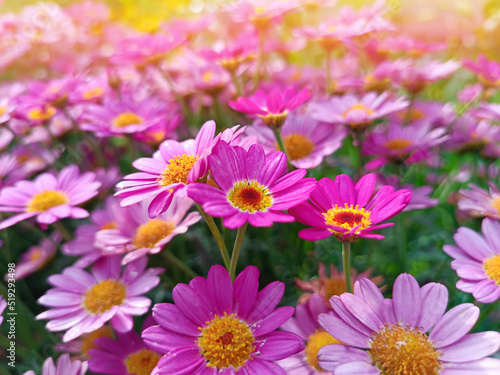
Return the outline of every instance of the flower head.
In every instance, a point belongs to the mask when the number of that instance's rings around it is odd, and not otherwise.
[[[411,192],[405,189],[395,191],[393,187],[388,185],[381,187],[374,196],[375,174],[364,175],[355,185],[348,175],[338,175],[333,182],[328,176],[318,181],[317,188],[312,193],[309,201],[294,207],[288,211],[300,222],[313,227],[301,230],[298,235],[305,240],[314,241],[333,236],[344,242],[354,241],[361,237],[383,239],[383,235],[372,233],[373,230],[392,226],[393,223],[378,224],[383,221],[389,219],[403,210],[411,199]]]
[[[295,220],[291,216],[281,212],[306,200],[315,186],[316,181],[312,178],[304,178],[306,170],[297,170],[285,175],[286,167],[286,155],[281,152],[275,152],[266,158],[262,146],[258,145],[253,145],[249,148],[248,152],[238,146],[232,147],[223,141],[219,141],[216,145],[208,159],[212,177],[219,188],[205,184],[197,183],[189,185],[188,196],[202,205],[204,211],[212,216],[224,218],[223,224],[227,227],[232,229],[241,227],[247,222],[254,226],[261,227],[272,226],[273,222],[289,222]]]
[[[463,66],[477,75],[479,81],[484,87],[489,88],[497,88],[500,84],[500,64],[493,60],[488,60],[483,54],[479,54],[476,62],[469,59],[463,60]]]
[[[34,181],[19,181],[12,186],[6,187],[0,191],[0,211],[19,213],[7,219],[0,223],[0,229],[6,228],[23,220],[36,216],[39,223],[44,224],[51,224],[63,218],[83,218],[89,215],[88,211],[76,206],[87,201],[98,194],[99,182],[94,181],[96,175],[90,171],[80,174],[77,165],[71,165],[64,168],[55,176],[49,173],[40,174]]]
[[[385,300],[377,286],[367,279],[362,279],[355,284],[354,294],[345,293],[340,296],[335,296],[330,299],[334,314],[321,314],[318,319],[321,326],[329,333],[345,345],[328,345],[318,351],[319,367],[335,373],[392,374],[434,374],[457,373],[466,368],[472,373],[483,373],[487,368],[493,372],[500,370],[500,360],[486,357],[497,351],[500,346],[500,333],[493,331],[468,334],[479,317],[479,308],[469,303],[458,305],[445,313],[448,300],[448,291],[444,285],[436,283],[429,283],[420,288],[414,277],[408,274],[402,274],[395,280],[392,299]]]
[[[484,303],[492,303],[500,298],[500,244],[498,241],[498,233],[500,233],[500,223],[491,219],[487,218],[482,221],[482,236],[471,229],[466,227],[459,228],[454,236],[457,246],[449,245],[444,245],[443,250],[454,259],[451,263],[452,269],[456,270],[457,274],[460,278],[456,285],[458,289],[468,293],[472,293],[473,297],[479,302]]]
[[[158,373],[188,375],[197,373],[212,374],[242,372],[253,374],[282,373],[281,367],[274,362],[286,358],[305,348],[302,339],[295,334],[276,330],[292,316],[294,309],[288,306],[276,308],[284,293],[284,283],[274,281],[258,293],[258,282],[259,272],[256,267],[249,266],[232,281],[227,270],[217,265],[211,267],[207,279],[200,277],[193,279],[189,285],[179,283],[173,290],[174,304],[166,303],[157,304],[153,308],[153,316],[158,324],[143,331],[142,337],[149,348],[164,354],[158,363],[157,369]]]
[[[21,259],[16,265],[16,279],[21,279],[26,277],[44,267],[56,254],[58,246],[62,238],[58,232],[56,232],[49,238],[44,238],[39,245],[31,246],[27,251],[22,254]]]
[[[132,316],[145,314],[148,310],[151,302],[149,298],[140,296],[157,286],[160,280],[157,275],[165,270],[158,268],[146,269],[147,258],[143,258],[129,264],[122,273],[120,256],[110,256],[102,259],[93,266],[91,274],[77,267],[68,267],[60,274],[50,276],[47,281],[55,287],[37,300],[41,305],[48,306],[53,308],[38,315],[37,320],[46,319],[50,320],[45,327],[50,331],[62,331],[67,330],[63,337],[63,341],[67,342],[84,334],[89,333],[103,326],[107,321],[111,321],[113,328],[118,332],[127,332],[133,328],[133,321]]]
[[[311,97],[306,88],[297,93],[296,87],[290,87],[284,90],[275,89],[268,93],[262,90],[257,90],[254,95],[248,98],[244,97],[240,97],[235,101],[229,101],[229,106],[235,110],[240,112],[259,117],[265,125],[273,129],[279,129],[283,124],[287,116],[288,112],[298,107],[304,103]]]
[[[485,190],[474,184],[469,184],[470,190],[462,189],[459,190],[460,197],[457,203],[458,208],[463,211],[467,211],[468,214],[474,217],[488,217],[500,220],[500,192],[493,182],[489,182],[489,191]]]
[[[56,375],[60,374],[69,375],[86,375],[88,367],[88,362],[79,360],[71,361],[69,354],[64,354],[59,357],[56,365],[54,364],[54,360],[50,357],[46,359],[43,365],[41,375]],[[22,375],[35,375],[35,371],[27,371]]]

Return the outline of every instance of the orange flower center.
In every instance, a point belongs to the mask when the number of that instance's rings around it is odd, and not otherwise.
[[[28,112],[28,118],[32,120],[38,121],[38,120],[42,121],[46,121],[53,117],[56,113],[57,111],[55,107],[51,106],[46,106],[48,107],[43,107],[35,108],[33,109]]]
[[[247,211],[252,213],[256,211],[265,211],[272,205],[273,199],[266,187],[255,181],[251,181],[244,180],[235,183],[229,192],[228,199],[232,205],[242,211]]]
[[[118,224],[115,222],[108,222],[101,226],[100,230],[117,229],[118,229]]]
[[[324,281],[325,283],[325,297],[327,301],[333,296],[336,295],[341,295],[341,294],[346,292],[347,291],[345,279],[343,276],[332,276]]]
[[[403,375],[424,374],[439,374],[441,367],[441,363],[439,360],[440,353],[432,343],[428,341],[427,335],[416,329],[399,325],[388,325],[375,335],[370,345],[369,354],[375,366],[380,370],[382,375],[388,375],[399,374]]]
[[[308,362],[310,366],[319,372],[327,372],[320,368],[318,362],[318,353],[321,348],[327,345],[336,344],[344,344],[336,339],[327,332],[323,330],[316,330],[316,332],[309,336],[307,344],[305,350],[305,354]]]
[[[85,293],[83,304],[84,306],[90,314],[101,314],[114,306],[122,304],[126,296],[126,286],[122,284],[119,280],[114,280],[108,279],[96,284]]]
[[[404,120],[409,116],[408,118],[410,122],[416,121],[425,118],[425,113],[420,110],[415,108],[411,108],[409,115],[408,113],[408,109],[397,112],[397,116],[400,120]]]
[[[60,205],[67,204],[69,200],[66,194],[62,192],[54,190],[47,190],[49,191],[44,191],[37,194],[30,200],[27,207],[27,211],[30,212],[40,211],[41,212],[49,210],[49,209]]]
[[[155,218],[142,225],[138,228],[134,237],[133,236],[132,244],[137,248],[153,248],[158,242],[172,233],[175,228],[175,224],[171,221],[167,221],[157,218]]]
[[[491,204],[493,208],[495,208],[496,209],[498,214],[500,214],[500,197],[496,197],[498,198],[494,198]]]
[[[122,128],[127,127],[131,125],[139,125],[144,123],[144,119],[136,114],[132,112],[125,112],[121,114],[112,119],[112,125],[115,127]]]
[[[412,141],[405,139],[393,139],[384,143],[384,147],[385,147],[393,151],[401,151],[407,148],[408,146],[412,145]]]
[[[98,338],[104,337],[113,338],[113,329],[109,326],[104,326],[90,333],[83,336],[81,350],[82,354],[88,357],[88,351],[98,346],[93,342]]]
[[[297,134],[291,134],[283,137],[283,141],[288,157],[292,160],[296,160],[301,159],[311,154],[314,148],[314,145],[311,140],[307,137],[301,134],[295,133]],[[276,145],[276,150],[280,151],[279,145]]]
[[[128,374],[143,375],[150,375],[153,369],[155,368],[161,357],[159,354],[149,349],[143,349],[131,354],[126,358],[125,362]]]
[[[203,328],[199,328],[202,332],[202,336],[198,338],[197,343],[201,350],[204,357],[208,362],[208,366],[220,369],[228,368],[232,366],[237,372],[239,367],[243,366],[250,356],[254,349],[254,337],[247,324],[237,318],[235,314],[228,315],[226,312],[224,317],[220,317],[216,315],[212,321],[206,322],[207,327]]]
[[[359,209],[358,205],[355,206],[351,204],[349,207],[346,202],[344,209],[337,205],[333,208],[324,213],[325,221],[327,225],[333,225],[344,228],[350,230],[358,226],[359,227],[356,233],[359,233],[359,231],[368,227],[371,225],[370,217],[371,213],[370,211],[367,211],[363,208]],[[331,230],[336,233],[338,232]]]
[[[500,286],[500,254],[497,254],[485,259],[483,262],[483,268],[489,279],[493,280],[496,284]]]
[[[96,87],[87,91],[83,94],[83,98],[87,100],[89,100],[100,97],[103,93],[104,92],[103,88],[100,87]]]
[[[161,175],[160,180],[161,186],[167,186],[175,183],[179,183],[188,184],[187,178],[189,173],[199,158],[197,156],[182,154],[184,155],[176,156],[174,158],[169,160],[169,164]]]
[[[345,118],[352,112],[355,111],[362,111],[366,113],[364,114],[371,115],[375,113],[375,112],[371,109],[360,103],[359,103],[352,106],[344,112],[342,116]]]

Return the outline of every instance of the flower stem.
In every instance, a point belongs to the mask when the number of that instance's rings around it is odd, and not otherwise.
[[[403,213],[400,213],[397,218],[398,243],[399,272],[402,273],[407,272],[407,268],[406,243],[406,235],[405,230],[403,224],[404,217]]]
[[[413,92],[410,97],[410,102],[406,112],[405,117],[403,122],[403,126],[408,124],[410,122],[411,118],[411,112],[415,102],[416,96],[415,92],[414,94]]]
[[[347,241],[343,241],[342,244],[343,269],[345,277],[346,287],[346,291],[349,293],[353,293],[352,283],[351,278],[350,255],[350,252],[351,242]]]
[[[73,237],[60,221],[57,221],[53,223],[54,229],[58,231],[62,236],[66,242],[72,241]]]
[[[229,274],[230,274],[232,280],[233,282],[235,278],[236,268],[240,252],[242,243],[243,241],[248,223],[245,223],[244,225],[239,228],[238,229],[236,238],[233,249],[231,258]]]
[[[163,254],[166,260],[173,265],[183,272],[188,276],[191,278],[193,278],[197,277],[197,274],[189,267],[182,261],[171,252],[167,250],[162,253]]]
[[[289,171],[293,170],[293,167],[290,162],[290,158],[286,150],[281,134],[281,130],[279,129],[273,129],[274,134],[279,147],[282,152],[284,152],[287,157],[287,166]]]
[[[237,95],[237,97],[239,97],[243,96],[243,92],[242,89],[241,84],[235,71],[231,69],[230,74],[231,76],[236,89]]]
[[[212,216],[208,215],[203,209],[202,206],[197,203],[196,205],[201,214],[205,220],[210,230],[216,241],[221,253],[226,269],[230,270],[230,259],[225,243],[215,222]]]

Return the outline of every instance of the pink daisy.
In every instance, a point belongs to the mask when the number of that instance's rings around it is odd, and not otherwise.
[[[114,194],[122,199],[121,206],[128,206],[149,198],[154,198],[151,202],[148,209],[150,217],[153,218],[166,211],[175,195],[186,196],[187,185],[205,176],[207,172],[207,157],[215,141],[219,138],[229,137],[231,141],[238,137],[241,132],[234,129],[228,129],[214,138],[216,125],[214,121],[208,121],[201,128],[196,138],[181,142],[167,140],[161,144],[158,151],[154,153],[152,158],[140,158],[131,164],[142,172],[130,174],[124,177],[125,180],[116,185],[121,190]]]
[[[0,325],[1,325],[4,319],[4,317],[2,315],[4,311],[7,306],[7,302],[1,294],[0,296]]]
[[[307,88],[302,89],[299,93],[295,87],[290,87],[284,90],[276,88],[268,93],[262,90],[257,90],[250,98],[240,97],[235,101],[229,101],[229,106],[236,111],[255,116],[261,118],[264,124],[272,129],[279,129],[284,123],[288,113],[306,102],[312,95],[307,92]]]
[[[286,151],[292,165],[297,168],[311,169],[320,165],[324,158],[331,155],[341,147],[344,139],[347,135],[345,129],[337,127],[333,127],[329,124],[322,123],[313,119],[307,114],[303,114],[291,113],[287,118],[283,125],[281,132]],[[246,134],[255,135],[262,146],[263,146],[267,156],[278,149],[275,136],[269,128],[259,124],[247,127]]]
[[[158,353],[146,347],[144,342],[138,334],[133,330],[125,333],[117,333],[117,340],[107,337],[98,338],[95,342],[96,346],[89,351],[90,358],[89,361],[89,369],[93,372],[101,374],[108,374],[113,375],[117,374],[124,375],[151,374],[161,357]]]
[[[485,190],[474,184],[468,184],[470,190],[462,189],[459,190],[460,197],[457,203],[458,208],[463,211],[467,211],[470,216],[477,217],[489,217],[500,221],[500,192],[493,182],[488,182],[489,190]]]
[[[0,192],[0,211],[9,212],[17,212],[18,214],[6,219],[0,223],[0,229],[6,228],[26,219],[36,216],[39,223],[49,225],[63,218],[83,218],[89,215],[87,211],[77,206],[97,195],[100,183],[95,181],[95,174],[91,172],[80,174],[77,165],[71,165],[64,168],[55,176],[49,173],[41,174],[33,181],[19,181],[12,186],[3,188]]]
[[[143,202],[126,208],[121,210],[121,215],[116,217],[116,228],[101,229],[95,235],[95,246],[104,254],[121,254],[126,253],[122,260],[122,264],[124,265],[148,254],[155,254],[160,252],[176,235],[186,233],[189,227],[197,222],[201,219],[201,215],[197,212],[187,213],[193,204],[192,200],[187,197],[175,197],[167,210],[153,219],[150,219],[147,210],[148,202]]]
[[[356,241],[359,237],[382,239],[386,237],[372,232],[373,230],[388,227],[394,225],[393,223],[378,224],[400,213],[407,205],[411,198],[411,192],[406,189],[395,191],[393,187],[388,185],[382,187],[373,195],[376,178],[374,174],[369,174],[362,177],[355,185],[348,175],[338,175],[333,182],[328,176],[318,181],[317,188],[312,193],[309,201],[294,207],[288,211],[300,222],[313,227],[301,230],[298,235],[303,239],[310,241],[316,241],[332,236],[344,242]]]
[[[247,222],[256,227],[265,227],[272,226],[274,222],[290,222],[294,220],[292,216],[281,212],[306,200],[315,186],[316,180],[312,178],[304,178],[306,170],[296,170],[285,175],[287,168],[286,154],[278,151],[266,157],[261,145],[252,145],[247,152],[239,146],[231,147],[225,141],[220,141],[215,146],[212,153],[208,158],[212,177],[219,188],[206,184],[194,183],[189,186],[188,193],[189,197],[202,205],[204,211],[208,214],[215,217],[223,217],[223,225],[231,229],[239,228]]]
[[[23,253],[20,260],[16,265],[16,279],[18,280],[26,277],[39,270],[45,266],[56,254],[58,246],[62,238],[58,232],[54,232],[50,238],[44,238],[39,245],[31,246],[27,251]]]
[[[385,299],[376,285],[366,278],[355,283],[354,294],[346,293],[340,296],[335,296],[330,299],[334,314],[321,314],[318,319],[321,326],[345,345],[332,345],[321,348],[318,354],[320,367],[336,374],[364,374],[368,375],[385,374],[494,374],[500,372],[500,359],[486,358],[500,348],[500,333],[491,331],[468,334],[479,317],[479,308],[469,303],[458,305],[445,313],[448,300],[448,291],[444,285],[436,283],[429,283],[420,288],[414,277],[408,274],[401,274],[395,281],[393,291],[393,299]]]
[[[456,270],[460,279],[457,283],[457,289],[461,290],[467,293],[472,293],[473,297],[479,302],[484,303],[492,303],[500,298],[500,242],[498,238],[500,231],[500,223],[491,219],[487,218],[482,221],[482,236],[468,227],[460,227],[454,236],[457,246],[449,245],[444,245],[443,250],[454,259],[451,263],[452,269]]]
[[[173,290],[173,299],[175,304],[165,303],[158,304],[153,307],[153,316],[159,325],[148,328],[142,333],[142,337],[149,348],[164,354],[157,366],[157,372],[161,374],[194,375],[234,374],[240,371],[249,375],[264,375],[285,374],[282,368],[275,362],[293,355],[304,348],[303,340],[298,336],[290,332],[275,331],[293,315],[293,307],[286,306],[275,309],[284,294],[285,285],[281,282],[273,282],[258,293],[259,270],[255,267],[249,266],[232,281],[226,269],[219,265],[211,266],[207,279],[200,277],[193,279],[189,285],[179,283]]]
[[[496,61],[492,60],[488,60],[483,54],[479,54],[476,62],[466,58],[463,62],[463,66],[477,75],[479,81],[484,87],[489,88],[497,88],[500,84],[500,64]]]
[[[321,348],[327,345],[342,344],[339,340],[335,339],[332,335],[325,331],[318,323],[318,314],[330,313],[330,308],[326,306],[322,296],[318,294],[313,294],[306,302],[297,304],[295,316],[291,318],[281,326],[281,330],[294,333],[300,336],[304,341],[306,345],[303,351],[289,357],[278,362],[288,375],[332,375],[332,372],[326,371],[319,367],[318,360],[318,353]]]
[[[389,92],[385,92],[379,95],[374,92],[370,92],[361,97],[351,94],[347,94],[341,97],[334,97],[325,102],[321,102],[311,103],[308,108],[313,118],[317,120],[335,124],[345,124],[355,131],[361,131],[366,129],[373,120],[383,117],[393,112],[398,111],[407,107],[409,103],[402,97],[392,101],[389,97]]]
[[[69,354],[64,354],[59,357],[56,366],[52,358],[47,358],[44,363],[42,369],[41,375],[58,375],[62,374],[67,375],[83,375],[87,373],[88,365],[87,361],[78,361],[80,360],[71,361]],[[34,371],[31,370],[24,373],[23,375],[36,375]]]
[[[38,315],[37,320],[46,319],[50,320],[45,327],[50,331],[62,331],[67,330],[63,337],[63,341],[67,342],[86,333],[90,333],[103,326],[107,321],[111,321],[113,328],[118,332],[127,332],[133,328],[133,321],[132,316],[143,315],[149,310],[151,299],[141,296],[155,287],[161,281],[157,275],[163,272],[163,268],[151,268],[146,270],[147,258],[145,257],[129,264],[122,273],[120,256],[110,256],[102,259],[93,266],[91,274],[77,267],[68,267],[60,274],[50,276],[47,281],[55,287],[49,290],[46,294],[39,298],[38,303],[53,308]]]

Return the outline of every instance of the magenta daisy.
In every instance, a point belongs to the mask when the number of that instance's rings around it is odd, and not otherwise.
[[[95,174],[91,172],[80,173],[76,164],[64,168],[55,176],[49,173],[41,174],[32,181],[19,181],[12,186],[6,187],[0,191],[0,212],[17,212],[18,214],[6,219],[0,223],[0,229],[6,228],[26,219],[36,216],[36,220],[42,224],[51,224],[63,218],[83,218],[89,215],[88,211],[76,206],[87,201],[97,195],[100,183],[95,180]]]
[[[249,148],[248,152],[238,146],[232,147],[223,141],[219,141],[215,146],[212,154],[208,157],[211,174],[219,189],[207,184],[197,183],[189,185],[188,196],[203,206],[204,211],[211,216],[224,218],[223,223],[227,228],[236,229],[248,222],[251,226],[262,227],[272,226],[274,222],[290,222],[294,220],[292,216],[281,212],[306,200],[316,185],[316,180],[312,178],[304,178],[306,170],[296,170],[285,175],[287,168],[286,154],[278,151],[265,158],[263,147],[259,145],[253,145]]]
[[[486,358],[500,348],[500,333],[491,331],[468,334],[479,317],[479,308],[469,303],[458,305],[445,313],[448,300],[448,291],[444,285],[436,283],[429,283],[420,288],[414,277],[408,274],[401,274],[395,281],[393,291],[393,299],[385,299],[376,285],[366,278],[355,283],[354,294],[346,293],[329,299],[335,314],[321,314],[318,319],[324,329],[346,345],[332,345],[321,348],[318,354],[320,367],[336,374],[464,374],[492,374],[500,372],[500,359]]]
[[[345,129],[337,127],[333,127],[329,124],[322,123],[313,119],[307,114],[293,114],[288,115],[281,130],[281,134],[286,151],[292,165],[297,168],[311,169],[320,165],[324,158],[331,155],[340,148],[346,135]],[[267,155],[279,149],[275,136],[269,128],[259,124],[246,128],[246,134],[255,135],[265,150]]]
[[[200,277],[193,279],[189,285],[179,283],[173,290],[173,299],[175,304],[165,303],[158,304],[153,307],[153,316],[159,325],[148,328],[141,334],[148,347],[163,354],[156,368],[159,374],[198,375],[233,374],[241,372],[250,375],[263,375],[286,374],[276,362],[304,349],[303,339],[290,332],[275,331],[293,315],[294,309],[288,306],[276,308],[284,293],[285,285],[281,282],[273,282],[258,293],[259,270],[255,267],[249,266],[232,281],[226,269],[218,265],[211,267],[207,279]]]
[[[207,172],[207,155],[214,139],[216,125],[214,121],[208,121],[201,128],[195,140],[189,140],[182,142],[171,140],[166,141],[161,144],[158,151],[154,153],[152,158],[140,158],[131,164],[142,172],[130,174],[124,177],[125,181],[120,182],[117,187],[122,189],[115,194],[122,199],[121,206],[128,206],[149,198],[154,198],[149,205],[149,214],[152,219],[167,210],[175,194],[185,195],[188,184],[202,178]]]
[[[45,361],[42,368],[41,375],[58,375],[62,374],[67,375],[83,375],[87,373],[88,366],[88,362],[79,360],[71,361],[69,354],[62,354],[59,358],[55,366],[53,359],[49,357]],[[34,371],[31,370],[24,373],[23,375],[36,375]]]
[[[479,81],[484,87],[489,88],[498,88],[500,85],[500,64],[496,61],[492,60],[488,60],[483,54],[479,54],[476,62],[466,58],[463,62],[463,66],[477,75]]]
[[[378,119],[392,113],[403,109],[408,106],[408,101],[401,97],[394,100],[390,99],[390,92],[385,92],[379,95],[374,92],[370,92],[361,97],[352,94],[347,94],[341,97],[334,97],[325,102],[310,103],[309,108],[312,117],[317,120],[335,124],[345,124],[355,131],[362,131],[366,129],[374,119]]]
[[[126,264],[139,258],[147,254],[155,254],[161,251],[165,245],[169,243],[176,235],[186,233],[189,227],[197,222],[201,219],[201,215],[197,212],[188,213],[189,209],[193,206],[192,200],[187,197],[174,197],[171,204],[167,210],[153,219],[150,219],[147,210],[148,202],[143,202],[126,208],[121,210],[121,215],[116,217],[116,226],[102,229],[95,234],[95,246],[104,254],[121,254],[126,253],[122,260],[122,264]]]
[[[57,249],[62,238],[58,232],[54,232],[50,238],[44,238],[39,245],[31,246],[27,251],[23,253],[20,260],[16,265],[16,279],[18,280],[24,278],[41,269],[56,255]]]
[[[4,317],[2,315],[4,311],[7,306],[7,302],[1,294],[0,296],[0,325],[1,325],[4,319]]]
[[[307,88],[302,89],[299,93],[295,87],[290,87],[284,90],[277,88],[268,93],[262,90],[257,90],[254,95],[248,98],[244,97],[240,97],[235,101],[229,101],[229,106],[236,111],[255,116],[261,118],[264,124],[272,129],[279,129],[284,123],[288,113],[306,102],[312,95],[307,92]]]
[[[134,330],[124,333],[117,333],[117,340],[107,337],[98,338],[95,341],[96,346],[89,351],[90,358],[89,361],[89,369],[93,372],[101,374],[108,374],[112,375],[116,374],[125,375],[150,375],[161,357],[159,353],[147,348],[139,335]]]
[[[462,189],[459,190],[459,200],[456,204],[460,210],[465,211],[472,217],[489,217],[500,221],[500,192],[493,182],[488,182],[489,190],[485,190],[474,184],[468,184],[470,190]]]
[[[482,225],[482,236],[468,227],[460,227],[454,236],[457,246],[449,245],[444,245],[443,250],[454,259],[451,263],[452,269],[456,270],[460,279],[457,283],[457,289],[461,290],[467,293],[472,293],[473,297],[479,302],[484,303],[492,303],[500,298],[500,242],[498,238],[500,231],[500,223],[488,218],[483,220]]]
[[[288,375],[332,375],[332,372],[328,372],[319,367],[318,358],[318,353],[320,349],[327,345],[342,344],[339,340],[335,339],[332,335],[325,331],[318,323],[318,315],[324,313],[330,313],[330,308],[325,305],[323,297],[318,294],[313,294],[306,302],[297,304],[295,316],[289,319],[286,323],[281,326],[282,330],[294,333],[300,336],[304,341],[306,345],[303,351],[289,357],[278,362]]]
[[[163,268],[151,268],[146,270],[147,258],[143,258],[129,264],[122,273],[120,256],[110,256],[102,259],[93,266],[91,274],[77,267],[68,267],[60,274],[50,276],[47,281],[55,287],[37,300],[41,305],[48,306],[53,308],[38,315],[37,320],[46,319],[50,320],[45,327],[50,331],[62,331],[67,330],[63,337],[63,341],[67,342],[86,333],[90,333],[103,326],[107,321],[111,321],[113,328],[118,332],[126,332],[131,330],[133,326],[132,316],[143,315],[149,310],[151,299],[141,296],[155,287],[161,281],[157,275],[163,272]]]
[[[84,130],[93,132],[98,137],[108,137],[114,135],[129,134],[133,134],[147,130],[147,129],[163,122],[167,112],[167,107],[152,96],[142,100],[135,100],[130,93],[123,93],[120,100],[109,97],[104,98],[102,105],[94,104],[88,104],[85,109],[80,127]]]
[[[376,178],[374,174],[369,174],[362,177],[355,185],[348,175],[338,175],[333,182],[328,176],[318,181],[317,188],[312,193],[309,201],[294,207],[288,211],[300,222],[313,227],[301,230],[298,235],[303,239],[310,241],[316,241],[332,236],[343,242],[355,241],[360,237],[380,239],[386,238],[382,235],[371,232],[374,230],[395,225],[391,223],[379,224],[401,212],[411,200],[411,192],[406,189],[395,191],[393,187],[388,185],[382,187],[373,195]]]

